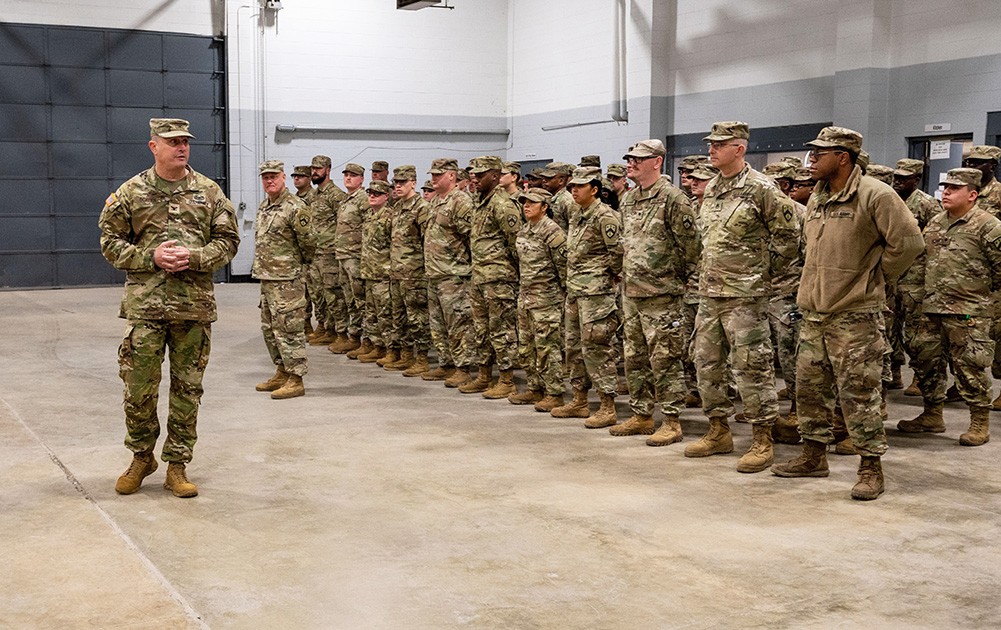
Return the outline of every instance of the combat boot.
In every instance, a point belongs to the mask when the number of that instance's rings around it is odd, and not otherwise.
[[[307,335],[307,340],[311,345],[314,339],[322,336],[326,335],[326,330],[324,324],[319,321],[316,327],[308,337]]]
[[[288,378],[289,374],[285,371],[282,365],[277,366],[275,374],[271,378],[266,381],[259,383],[255,386],[255,390],[261,392],[271,392],[277,390],[285,383]]]
[[[346,344],[347,340],[347,335],[343,333],[337,333],[334,341],[329,344],[327,350],[333,353],[337,353],[337,350]]]
[[[476,379],[471,380],[459,386],[460,393],[480,393],[486,391],[491,385],[491,380],[492,366],[480,366],[478,372]]]
[[[646,445],[655,447],[669,445],[683,440],[683,434],[678,415],[666,415],[659,429],[646,440]]]
[[[912,381],[904,391],[903,394],[910,397],[919,397],[923,395],[918,385],[918,380],[916,374],[912,379]]]
[[[777,391],[776,395],[778,400],[783,401],[789,400],[789,389],[785,387]]]
[[[412,364],[410,366],[403,370],[403,377],[415,377],[423,375],[430,370],[427,351],[415,353]]]
[[[771,471],[774,475],[782,477],[829,477],[829,469],[826,457],[827,444],[804,438],[802,451],[799,456],[785,463],[772,466]]]
[[[588,390],[584,389],[574,389],[572,400],[565,404],[553,408],[550,413],[553,417],[560,418],[588,418],[590,415],[588,404]]]
[[[862,456],[858,472],[858,480],[852,489],[851,494],[852,499],[859,500],[874,500],[884,492],[884,478],[879,456]]]
[[[992,402],[991,408],[996,411],[1001,411],[1001,394],[999,394],[997,398]]]
[[[615,394],[599,393],[600,405],[596,413],[585,421],[584,426],[589,429],[611,427],[617,423],[617,417],[614,402]]]
[[[117,493],[125,495],[135,493],[141,486],[143,479],[156,471],[158,465],[154,456],[152,453],[134,453],[133,458],[128,469],[118,478],[115,487]]]
[[[387,352],[385,347],[380,345],[373,345],[371,351],[366,354],[361,354],[357,357],[360,363],[376,363],[381,359],[385,357]]]
[[[495,384],[483,392],[482,396],[487,399],[498,399],[505,398],[517,392],[513,379],[513,369],[499,370],[499,378],[496,384]]]
[[[420,375],[423,381],[442,381],[452,376],[455,372],[456,368],[453,366],[447,366],[439,365],[435,368],[428,371]]]
[[[989,441],[989,419],[990,409],[985,407],[970,407],[971,424],[968,431],[962,434],[959,439],[960,444],[966,446],[979,446],[984,444]]]
[[[733,451],[733,444],[731,431],[727,420],[725,417],[709,418],[709,431],[696,442],[686,447],[684,453],[685,457],[705,457],[717,454],[725,454]]]
[[[617,424],[609,428],[610,435],[617,436],[646,435],[653,435],[655,430],[653,418],[649,415],[643,415],[635,414],[621,424]]]
[[[174,496],[182,498],[188,498],[197,496],[198,492],[197,486],[188,480],[186,476],[185,463],[169,462],[164,485],[165,489],[171,490]]]
[[[557,395],[547,395],[534,405],[534,411],[550,413],[554,409],[564,404],[564,398],[562,394]]]
[[[690,391],[685,396],[685,404],[686,408],[702,408],[702,401],[700,396],[698,392]]]
[[[510,394],[507,398],[511,404],[519,405],[534,404],[541,401],[543,399],[544,395],[542,390],[534,389],[529,389],[523,392],[517,392]]]
[[[903,387],[901,372],[901,366],[894,363],[891,367],[891,380],[886,383],[887,389],[895,390],[902,389]]]
[[[324,329],[321,335],[314,333],[314,335],[309,342],[310,345],[320,345],[327,346],[337,340],[336,332]]]
[[[377,366],[385,368],[389,364],[397,362],[400,358],[400,355],[398,349],[390,347],[383,356],[376,360],[375,362]]]
[[[736,468],[739,473],[756,473],[764,470],[774,463],[773,439],[771,426],[760,424],[752,424],[752,443],[749,449],[739,460]]]
[[[923,412],[912,420],[903,420],[897,423],[897,429],[902,432],[909,433],[920,433],[924,432],[937,433],[941,433],[946,431],[943,415],[944,403],[939,403],[935,404],[925,403]]]
[[[346,334],[343,343],[335,345],[329,348],[332,353],[339,354],[345,354],[360,348],[361,342],[358,337],[350,334]]]
[[[383,367],[388,371],[404,371],[413,366],[415,359],[413,352],[409,348],[400,352],[398,360],[391,362],[387,362]]]
[[[284,385],[271,393],[271,398],[276,400],[281,399],[285,399],[304,396],[305,392],[303,381],[301,376],[292,374],[288,378]]]
[[[785,444],[798,444],[801,439],[799,428],[798,417],[794,408],[787,416],[779,416],[772,428],[772,434],[774,442]]]
[[[457,388],[468,383],[472,380],[468,372],[468,368],[464,367],[454,368],[453,373],[445,378],[444,382],[444,386],[448,388]]]
[[[353,350],[346,352],[346,356],[350,359],[354,360],[358,360],[360,355],[366,354],[372,351],[374,347],[369,339],[365,338],[358,347]]]

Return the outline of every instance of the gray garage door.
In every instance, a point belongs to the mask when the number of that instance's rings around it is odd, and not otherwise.
[[[191,166],[217,181],[226,190],[224,49],[221,39],[146,31],[10,24],[0,24],[0,288],[116,284],[124,278],[99,255],[97,219],[107,196],[124,181],[153,163],[148,147],[148,118],[165,116],[189,119],[197,139],[192,143]]]

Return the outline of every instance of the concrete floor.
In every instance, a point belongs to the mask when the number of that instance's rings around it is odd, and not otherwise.
[[[945,435],[906,436],[889,429],[891,451],[885,459],[887,494],[872,503],[849,500],[858,458],[832,456],[830,478],[782,480],[769,474],[741,475],[733,467],[749,443],[750,427],[736,424],[737,453],[700,460],[683,458],[683,446],[702,433],[706,422],[696,409],[684,413],[685,443],[649,449],[641,437],[619,438],[500,401],[487,401],[311,348],[306,397],[276,402],[252,389],[272,371],[258,330],[257,285],[219,286],[220,321],[216,324],[191,476],[202,492],[196,499],[178,500],[162,489],[163,467],[134,496],[117,496],[112,485],[128,463],[115,354],[125,324],[116,318],[121,288],[0,293],[0,472],[4,481],[0,497],[0,627],[198,628],[407,628],[928,627],[1001,628],[1001,483],[997,466],[1000,438],[979,449],[957,446],[968,419],[963,405],[949,405]],[[921,401],[891,392],[891,421],[916,415]],[[798,447],[778,446],[780,461],[796,455]],[[625,397],[618,398],[620,417],[629,415]]]

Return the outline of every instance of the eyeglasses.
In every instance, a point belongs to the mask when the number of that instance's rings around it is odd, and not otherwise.
[[[384,196],[388,194],[386,193],[376,191],[367,191],[368,196]]]
[[[829,149],[827,150],[812,150],[809,155],[808,159],[811,161],[816,161],[826,155],[833,153],[845,153],[845,151],[836,149]]]
[[[810,181],[808,182],[794,182],[792,185],[793,188],[811,188],[815,186],[815,182]]]
[[[656,158],[657,156],[648,156],[644,157],[626,157],[626,164],[637,164],[644,161]]]
[[[738,144],[731,141],[711,141],[706,144],[708,149],[712,150],[714,149],[718,150],[730,146],[735,146]]]

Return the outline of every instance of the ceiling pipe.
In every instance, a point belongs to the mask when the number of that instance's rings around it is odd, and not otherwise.
[[[350,127],[314,125],[276,124],[276,131],[280,133],[318,133],[352,134],[361,133],[369,134],[426,135],[479,135],[506,136],[510,135],[510,129],[454,129],[442,128],[438,129],[422,128],[392,128],[370,127]]]

